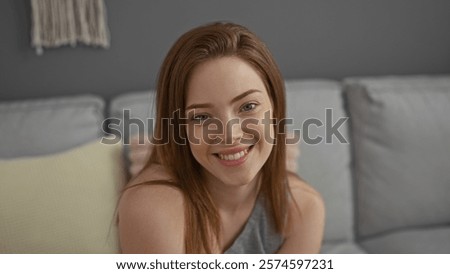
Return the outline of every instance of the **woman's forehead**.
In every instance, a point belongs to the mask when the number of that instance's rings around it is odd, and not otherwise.
[[[222,57],[215,59],[209,60],[197,66],[191,75],[187,89],[186,106],[192,103],[200,103],[204,101],[222,101],[227,102],[239,95],[250,90],[257,90],[262,91],[263,95],[268,96],[264,83],[258,72],[248,63],[237,57]]]

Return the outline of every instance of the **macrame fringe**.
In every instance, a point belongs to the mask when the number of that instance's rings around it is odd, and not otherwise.
[[[109,31],[107,25],[106,9],[103,0],[30,0],[32,13],[32,45],[36,50],[37,54],[41,56],[44,47],[51,48],[67,45],[75,47],[78,42],[91,46],[97,46],[105,48],[109,48],[110,42]]]

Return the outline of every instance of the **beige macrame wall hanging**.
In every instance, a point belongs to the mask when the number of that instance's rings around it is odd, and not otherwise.
[[[66,45],[70,45],[74,47],[79,43],[87,45],[108,48],[110,43],[109,30],[107,24],[106,8],[103,0],[31,0],[32,26],[31,32],[32,44],[38,55],[43,54],[43,48],[52,48]]]

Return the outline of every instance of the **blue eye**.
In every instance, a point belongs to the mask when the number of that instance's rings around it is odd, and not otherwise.
[[[256,109],[257,104],[255,103],[248,103],[246,104],[241,107],[241,111],[247,112],[253,110],[255,107]]]

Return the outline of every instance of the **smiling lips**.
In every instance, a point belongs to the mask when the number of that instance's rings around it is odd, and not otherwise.
[[[237,148],[226,151],[223,151],[226,153],[216,153],[215,155],[219,158],[221,163],[227,166],[236,166],[241,164],[245,161],[247,157],[246,157],[253,146],[249,146],[251,147],[243,148]]]
[[[233,154],[224,154],[218,153],[219,158],[222,160],[237,160],[243,157],[248,154],[248,149],[245,149],[241,151]]]

